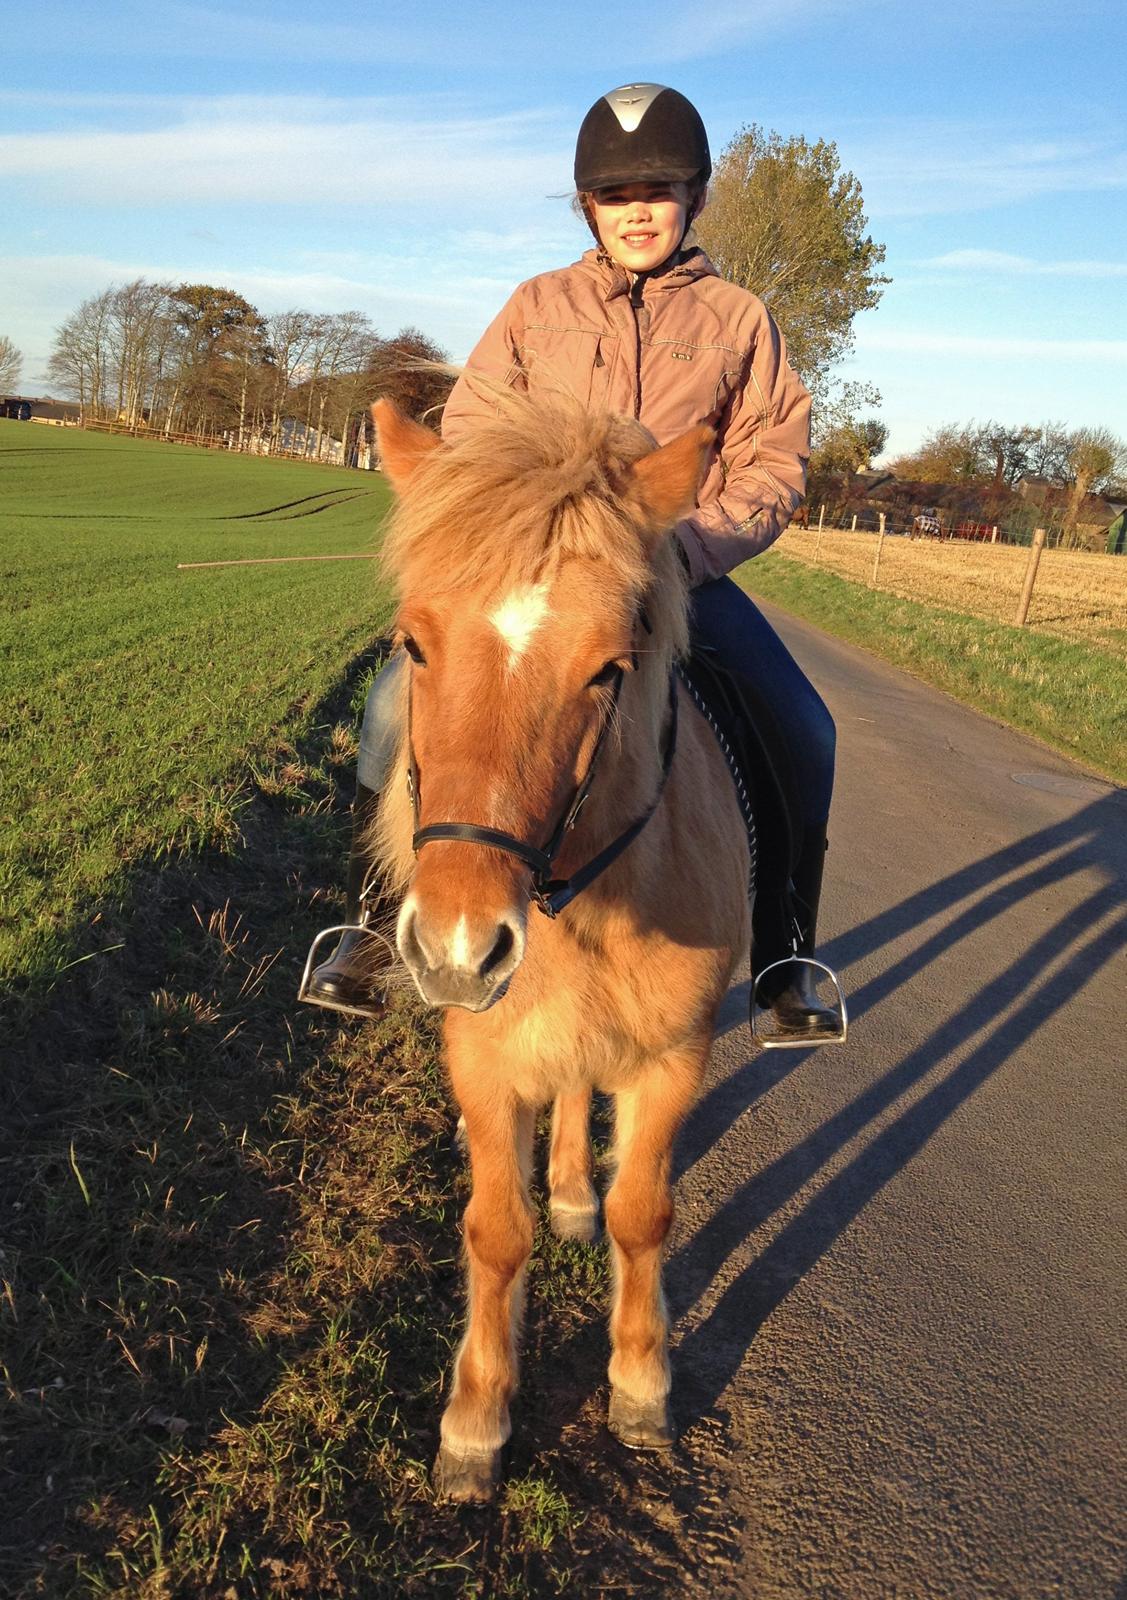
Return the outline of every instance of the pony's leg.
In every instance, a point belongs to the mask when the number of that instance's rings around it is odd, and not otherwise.
[[[672,1147],[677,1128],[694,1101],[707,1057],[707,1045],[656,1060],[629,1089],[616,1094],[616,1153],[619,1169],[605,1200],[606,1227],[613,1244],[614,1288],[610,1326],[611,1339],[609,1427],[622,1442],[634,1448],[667,1448],[674,1442],[669,1411],[670,1373],[667,1346],[667,1318],[661,1284],[662,1250],[674,1214],[670,1178]]]
[[[517,1382],[516,1338],[523,1308],[524,1271],[533,1239],[533,1214],[528,1195],[535,1112],[499,1092],[494,1100],[461,1099],[474,1184],[464,1220],[468,1307],[466,1331],[456,1358],[451,1394],[441,1422],[441,1444],[435,1467],[436,1489],[443,1498],[466,1501],[490,1500],[498,1477],[501,1449],[510,1434],[509,1403]]]
[[[554,1103],[548,1169],[551,1228],[559,1238],[591,1241],[597,1233],[597,1201],[593,1185],[589,1127],[591,1090],[585,1090],[559,1095]]]

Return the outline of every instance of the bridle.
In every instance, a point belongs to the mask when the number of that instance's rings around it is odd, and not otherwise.
[[[669,699],[669,724],[658,789],[650,806],[589,862],[565,880],[552,877],[554,861],[587,800],[607,734],[617,708],[625,671],[620,665],[615,672],[610,706],[606,709],[586,771],[545,846],[534,846],[504,831],[462,822],[441,822],[420,828],[420,777],[411,736],[411,697],[408,689],[407,730],[408,765],[407,782],[413,808],[414,828],[412,847],[416,855],[430,842],[453,841],[475,844],[514,856],[533,871],[530,899],[548,918],[554,918],[565,908],[628,848],[656,811],[672,768],[677,738],[677,676],[670,672]],[[650,632],[648,620],[642,615],[642,625]]]

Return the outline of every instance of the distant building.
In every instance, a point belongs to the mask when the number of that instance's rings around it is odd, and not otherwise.
[[[75,402],[58,401],[48,397],[0,395],[0,418],[48,423],[59,425],[67,424],[76,425],[81,421],[81,407]]]

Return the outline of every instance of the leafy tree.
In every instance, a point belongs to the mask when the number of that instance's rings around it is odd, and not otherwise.
[[[177,381],[167,415],[166,430],[170,429],[178,411],[183,424],[203,432],[234,418],[233,395],[229,392],[232,374],[221,364],[227,356],[236,355],[239,343],[250,339],[264,355],[263,322],[256,309],[238,293],[223,287],[201,284],[182,284],[169,294],[178,329],[179,356]]]
[[[870,417],[844,422],[831,429],[813,448],[810,460],[811,477],[835,473],[854,473],[868,470],[873,458],[881,453],[887,441],[888,428],[878,418]]]
[[[985,475],[981,440],[975,425],[941,425],[927,435],[917,451],[897,458],[891,464],[891,469],[899,478],[932,482],[951,482],[980,479]]]
[[[825,391],[830,371],[853,347],[853,317],[877,304],[889,279],[879,272],[886,250],[869,236],[860,181],[841,169],[836,144],[823,140],[812,143],[797,135],[786,138],[755,125],[745,127],[724,150],[715,167],[708,205],[694,228],[722,275],[762,297],[784,332],[791,360],[816,397]]]
[[[13,390],[18,386],[22,365],[22,354],[11,339],[4,335],[0,335],[0,390]]]
[[[407,326],[391,339],[378,341],[369,358],[369,371],[373,379],[372,398],[389,397],[408,415],[418,420],[433,422],[444,404],[454,380],[445,368],[449,358],[446,352],[417,328]]]

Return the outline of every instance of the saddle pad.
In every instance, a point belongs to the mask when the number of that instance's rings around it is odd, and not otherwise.
[[[694,640],[690,657],[678,667],[682,681],[714,730],[731,771],[749,829],[759,888],[787,892],[802,831],[795,820],[801,815],[793,766],[777,715],[756,685],[721,666],[714,651]],[[764,847],[756,851],[756,832]]]

